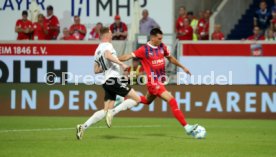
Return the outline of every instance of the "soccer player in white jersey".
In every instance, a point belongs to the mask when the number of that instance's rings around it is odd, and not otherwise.
[[[112,37],[112,32],[106,27],[101,28],[101,42],[96,50],[94,69],[95,73],[104,73],[105,82],[103,86],[105,92],[104,103],[104,109],[100,110],[96,112],[83,124],[77,125],[77,131],[76,135],[78,140],[82,139],[84,131],[89,127],[103,119],[106,115],[108,111],[114,114],[121,111],[128,109],[136,105],[140,102],[140,97],[129,85],[126,80],[122,79],[122,75],[120,73],[120,68],[125,70],[129,67],[120,61],[117,56],[116,52],[111,43]],[[128,98],[115,109],[113,109],[116,98],[116,95],[120,95],[120,96]],[[109,123],[106,124],[110,127],[112,125]]]
[[[126,70],[128,66],[120,61],[117,56],[116,52],[113,47],[111,43],[112,37],[112,32],[107,27],[101,28],[101,42],[96,50],[96,54],[94,68],[95,73],[104,73],[105,78],[105,82],[103,86],[105,92],[104,103],[104,109],[100,110],[96,112],[83,124],[77,125],[77,131],[76,135],[78,140],[82,139],[84,132],[87,128],[103,119],[106,116],[106,122],[108,127],[111,127],[112,119],[115,115],[122,111],[129,109],[141,102],[144,103],[143,99],[146,97],[142,96],[138,96],[134,89],[131,88],[127,80],[122,79],[123,75],[120,74],[120,66],[124,70]],[[124,100],[121,104],[114,108],[114,105],[117,94],[128,99]],[[198,126],[196,125],[187,125],[186,132],[190,135],[193,130]]]

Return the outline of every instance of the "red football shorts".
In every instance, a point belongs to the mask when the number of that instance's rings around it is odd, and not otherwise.
[[[166,91],[166,88],[165,87],[162,83],[156,82],[152,84],[151,83],[147,84],[147,86],[149,94],[157,96],[161,96],[162,93]]]

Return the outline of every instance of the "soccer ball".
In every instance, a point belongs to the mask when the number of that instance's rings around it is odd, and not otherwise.
[[[206,138],[207,133],[205,128],[204,127],[199,125],[193,132],[195,138],[198,139],[202,139]]]

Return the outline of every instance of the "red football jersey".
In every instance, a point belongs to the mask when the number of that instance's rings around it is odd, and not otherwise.
[[[272,18],[272,23],[275,24],[276,24],[276,18],[274,18],[273,20]]]
[[[183,31],[184,27],[184,19],[187,17],[178,17],[177,21],[176,22],[176,31],[177,33]]]
[[[179,36],[178,37],[179,40],[193,40],[193,28],[190,26],[186,26],[188,27],[183,27],[183,29],[178,33],[185,33],[185,35]]]
[[[69,35],[71,36],[63,37],[62,36],[61,40],[79,40],[74,37],[75,36]]]
[[[214,32],[212,35],[212,40],[224,40],[225,38],[224,39],[224,34],[221,32]]]
[[[27,21],[23,21],[22,19],[18,20],[17,19],[16,26],[17,27],[18,27],[24,30],[28,28],[31,29],[32,27],[32,22],[28,20]],[[17,41],[18,40],[27,40],[31,39],[31,33],[25,34],[27,33],[20,32],[22,33],[18,33]]]
[[[110,24],[110,29],[112,33],[119,32],[127,32],[128,30],[127,25],[123,22],[121,22],[118,27],[114,22],[111,26]],[[115,36],[111,39],[116,40],[124,40],[128,37],[124,36]]]
[[[262,34],[262,36],[257,36],[253,35],[251,36],[250,36],[246,39],[249,40],[265,40],[265,38]]]
[[[198,23],[198,33],[200,37],[201,40],[208,40],[209,36],[209,22],[204,19],[200,19]]]
[[[75,38],[79,40],[83,40],[85,38],[86,34],[86,29],[85,25],[79,24],[73,24],[70,28],[70,32],[73,31],[73,34],[72,34]],[[83,34],[76,30],[80,30],[85,31],[85,34]]]
[[[149,84],[151,84],[151,81],[157,82],[159,81],[163,82],[165,78],[163,77],[162,78],[162,80],[157,80],[161,77],[160,76],[164,76],[166,74],[165,71],[165,58],[163,57],[167,57],[170,56],[170,51],[168,50],[166,45],[164,44],[163,43],[158,46],[154,46],[148,43],[146,45],[142,46],[134,52],[133,51],[133,56],[139,58],[141,61],[143,68],[147,75],[148,83]]]
[[[44,21],[42,25],[41,24],[37,22],[33,24],[34,33],[33,35],[33,39],[38,40],[46,40],[46,37],[47,33],[46,35],[45,30],[48,30],[48,26],[46,22],[45,23]],[[42,26],[43,25],[43,28]]]
[[[47,24],[49,28],[49,31],[46,37],[48,41],[49,40],[57,39],[58,35],[59,35],[59,31],[57,30],[51,30],[50,27],[58,27],[60,26],[59,21],[57,17],[53,15],[54,16],[48,17],[50,18],[45,18]]]
[[[91,39],[99,39],[100,38],[100,34],[96,32],[96,27],[95,27],[91,30],[90,35],[91,35]]]

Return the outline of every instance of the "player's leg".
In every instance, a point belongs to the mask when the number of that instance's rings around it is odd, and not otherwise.
[[[147,96],[140,96],[141,102],[139,103],[142,103],[146,105],[150,105],[157,96],[155,95],[153,95],[148,92],[146,95]]]
[[[111,127],[112,123],[112,120],[115,115],[122,111],[124,111],[131,108],[135,106],[141,101],[140,97],[136,92],[134,89],[132,89],[126,94],[128,95],[120,95],[126,97],[127,99],[125,100],[120,104],[116,107],[112,109],[108,110],[106,117],[106,122],[108,127]]]
[[[77,125],[77,131],[76,135],[78,140],[82,139],[84,132],[87,129],[92,125],[93,125],[102,120],[106,116],[107,110],[113,108],[115,102],[116,96],[116,95],[108,90],[105,89],[105,96],[104,101],[105,99],[104,105],[104,109],[100,110],[96,112],[83,124],[81,124]]]
[[[189,125],[185,119],[185,117],[183,113],[181,112],[175,99],[166,89],[165,91],[163,91],[160,95],[160,97],[166,101],[167,101],[167,102],[170,106],[172,112],[174,116],[184,128],[187,133],[190,134],[191,134],[194,129],[199,125],[195,124],[197,125]]]

